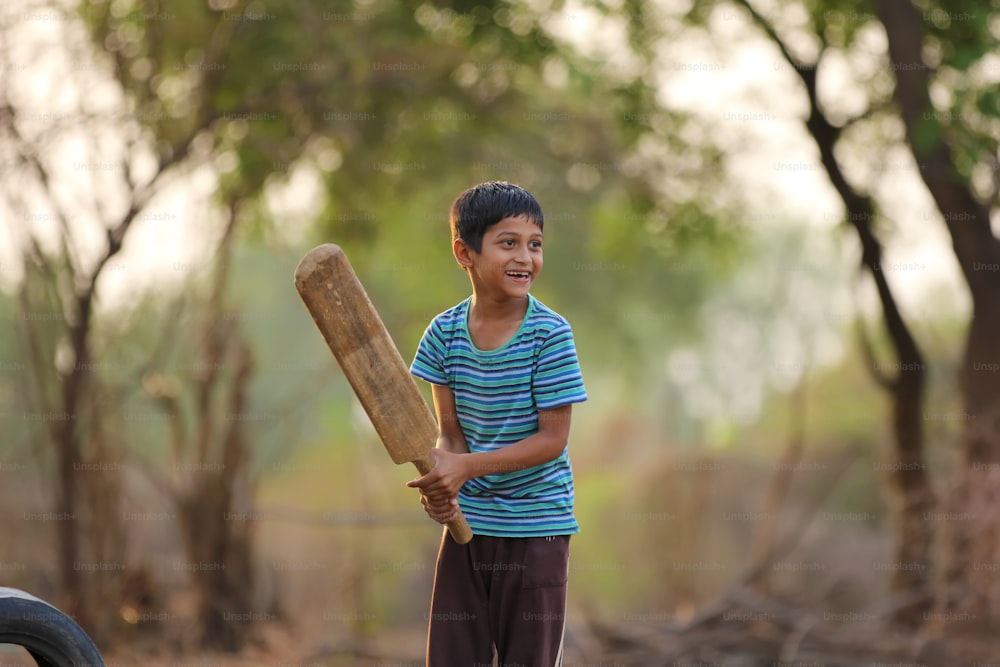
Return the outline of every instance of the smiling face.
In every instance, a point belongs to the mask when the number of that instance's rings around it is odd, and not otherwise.
[[[504,218],[485,231],[480,252],[474,251],[460,239],[454,241],[454,253],[459,263],[468,269],[477,295],[499,301],[524,298],[543,267],[542,229],[525,215]]]

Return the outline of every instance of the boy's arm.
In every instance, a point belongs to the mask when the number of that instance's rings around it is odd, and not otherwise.
[[[457,417],[454,394],[450,387],[444,385],[432,384],[432,394],[436,417],[439,428],[438,448],[449,452],[463,454],[468,453],[468,446]]]
[[[437,464],[433,470],[419,479],[409,482],[408,486],[420,488],[424,494],[432,498],[452,498],[466,481],[484,475],[517,471],[543,464],[558,458],[566,447],[570,427],[572,403],[560,407],[538,411],[539,427],[538,432],[516,443],[493,451],[472,453],[464,453],[445,448],[445,452],[437,452]],[[442,438],[445,429],[442,425]]]
[[[468,445],[458,421],[453,391],[446,385],[432,384],[432,395],[439,431],[437,447],[434,451],[436,461],[435,470],[440,466],[441,460],[451,454],[468,454]],[[460,486],[450,495],[437,494],[430,496],[421,488],[421,503],[430,517],[439,523],[446,524],[458,516],[459,506],[457,497]],[[412,481],[407,486],[419,488]]]

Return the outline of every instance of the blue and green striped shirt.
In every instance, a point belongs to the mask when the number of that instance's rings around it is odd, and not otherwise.
[[[470,452],[490,451],[518,442],[538,431],[538,411],[587,400],[570,323],[529,294],[529,306],[520,328],[507,344],[495,350],[483,351],[475,347],[468,330],[467,320],[471,297],[435,317],[422,336],[410,373],[431,383],[450,387],[454,393],[457,415]],[[571,534],[580,531],[573,512],[574,484],[567,447],[554,461],[520,471],[485,475],[468,481],[459,492],[459,504],[474,534],[508,537],[523,537]]]

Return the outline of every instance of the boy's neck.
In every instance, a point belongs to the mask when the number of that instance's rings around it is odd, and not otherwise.
[[[499,301],[484,297],[473,290],[470,307],[470,315],[482,320],[498,320],[521,319],[525,316],[531,296],[525,295],[524,297]]]

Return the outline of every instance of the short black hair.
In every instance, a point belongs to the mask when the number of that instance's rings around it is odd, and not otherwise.
[[[533,195],[519,186],[507,182],[497,181],[488,181],[470,188],[457,197],[452,205],[450,213],[450,223],[452,234],[452,240],[459,238],[477,253],[481,252],[483,236],[489,227],[508,217],[525,216],[542,230],[544,223],[544,219],[541,207]]]

